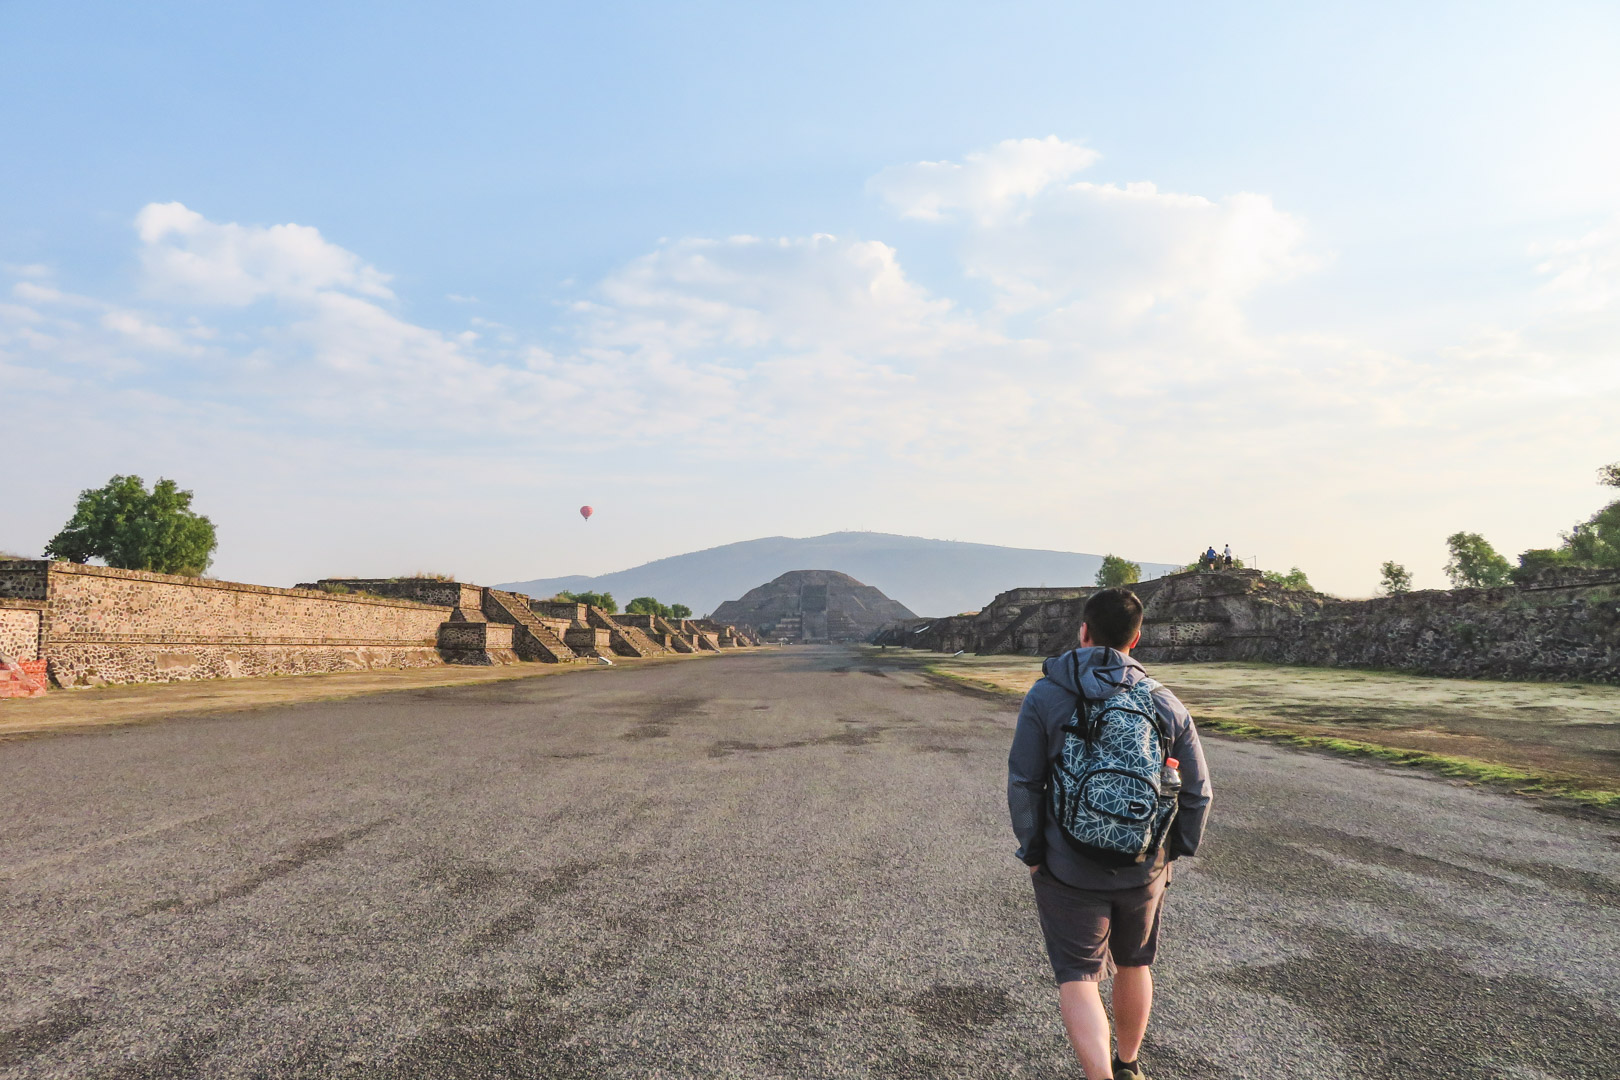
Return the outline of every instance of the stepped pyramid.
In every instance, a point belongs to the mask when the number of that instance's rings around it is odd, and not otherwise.
[[[910,610],[877,589],[835,570],[798,570],[785,573],[768,583],[752,589],[741,598],[721,604],[711,616],[718,622],[730,623],[766,639],[806,642],[863,641],[883,626],[896,620],[916,618]]]

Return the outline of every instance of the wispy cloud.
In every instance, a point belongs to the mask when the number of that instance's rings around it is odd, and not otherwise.
[[[931,493],[941,505],[910,517],[949,516],[951,504],[1050,503],[1051,529],[1099,529],[1094,500],[1118,500],[1102,541],[1164,556],[1164,512],[1128,509],[1145,480],[1186,525],[1265,530],[1279,546],[1346,553],[1346,539],[1311,539],[1330,490],[1412,500],[1437,478],[1486,471],[1515,484],[1571,454],[1572,426],[1612,416],[1620,389],[1612,357],[1620,295],[1620,234],[1613,224],[1544,245],[1528,259],[1525,307],[1458,325],[1451,347],[1410,349],[1397,340],[1256,325],[1254,298],[1318,272],[1331,256],[1302,220],[1257,192],[1212,196],[1165,191],[1153,183],[1079,180],[1100,158],[1090,147],[1051,138],[1007,141],[961,160],[900,165],[874,176],[868,189],[898,214],[938,228],[956,250],[962,288],[929,289],[908,273],[902,251],[879,239],[829,235],[674,239],[629,261],[561,306],[562,331],[547,340],[526,339],[490,318],[456,331],[410,319],[387,274],[309,225],[221,223],[179,203],[149,204],[134,219],[139,278],[117,299],[73,294],[43,267],[12,267],[8,301],[0,304],[0,368],[36,389],[43,407],[91,419],[109,445],[125,445],[156,416],[235,417],[195,426],[196,440],[231,439],[230,431],[378,463],[386,457],[443,478],[434,460],[507,475],[514,461],[546,461],[551,470],[717,469],[741,459],[819,471],[828,492],[883,508],[874,465],[902,490]],[[1210,471],[1245,477],[1240,510],[1206,483]],[[1371,523],[1361,542],[1391,546],[1405,524]]]

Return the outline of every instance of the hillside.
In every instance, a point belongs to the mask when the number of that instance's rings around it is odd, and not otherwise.
[[[746,541],[657,560],[634,568],[593,577],[579,575],[506,583],[502,588],[544,598],[562,590],[610,591],[621,604],[638,595],[652,595],[667,603],[684,603],[699,612],[711,612],[719,605],[785,573],[809,566],[836,570],[871,585],[912,610],[930,616],[975,609],[1003,590],[1021,586],[1057,586],[1091,584],[1102,559],[1098,555],[935,540],[871,532],[841,532],[806,538],[772,537]],[[1155,576],[1174,568],[1168,564],[1142,563],[1144,576]]]

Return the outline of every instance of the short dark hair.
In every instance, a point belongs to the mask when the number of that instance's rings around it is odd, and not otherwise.
[[[1089,630],[1093,645],[1122,649],[1130,645],[1140,629],[1143,621],[1143,606],[1136,594],[1127,588],[1115,587],[1100,590],[1089,597],[1084,605],[1082,621]]]

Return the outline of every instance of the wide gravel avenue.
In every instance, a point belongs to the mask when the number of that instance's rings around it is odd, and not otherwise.
[[[943,684],[901,665],[833,647],[769,651],[614,671],[382,695],[0,742],[0,1076],[21,1078],[926,1077],[1079,1077],[1063,1038],[1025,870],[1013,858],[1003,790],[1015,701]],[[1206,738],[1217,795],[1204,855],[1179,865],[1167,902],[1158,1006],[1143,1059],[1162,1080],[1430,1077],[1589,1080],[1620,1077],[1620,828],[1550,813],[1531,802],[1400,771],[1250,743]]]

